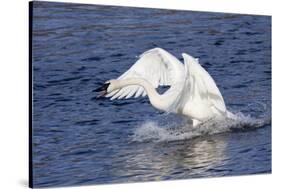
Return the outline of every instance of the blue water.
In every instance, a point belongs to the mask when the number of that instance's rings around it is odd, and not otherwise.
[[[271,173],[271,17],[214,13],[102,6],[40,2],[34,2],[33,31],[33,155],[34,187],[41,187],[151,181],[264,173]],[[163,47],[182,61],[181,53],[186,52],[200,59],[201,64],[215,80],[224,98],[227,108],[238,115],[241,120],[236,123],[215,123],[196,130],[189,130],[184,127],[180,117],[155,110],[145,98],[111,101],[107,99],[96,99],[93,90],[109,79],[116,78],[129,68],[137,60],[136,56],[153,47]]]

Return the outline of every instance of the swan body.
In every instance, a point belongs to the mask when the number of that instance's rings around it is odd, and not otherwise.
[[[222,96],[213,79],[204,68],[200,65],[198,60],[185,53],[182,54],[184,61],[184,65],[175,57],[163,49],[159,48],[154,48],[143,53],[135,64],[118,78],[107,81],[103,87],[98,89],[97,91],[103,91],[102,96],[109,97],[113,100],[118,99],[145,96],[147,95],[152,106],[162,111],[171,112],[184,115],[192,119],[194,126],[213,118],[216,117],[226,116],[228,113]],[[171,86],[168,90],[162,94],[160,94],[155,90],[160,86]]]

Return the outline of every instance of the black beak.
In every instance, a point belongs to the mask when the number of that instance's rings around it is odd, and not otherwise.
[[[97,98],[104,97],[107,93],[107,89],[110,84],[111,83],[106,83],[104,84],[100,87],[92,91],[95,92],[99,92],[99,95],[98,93]]]

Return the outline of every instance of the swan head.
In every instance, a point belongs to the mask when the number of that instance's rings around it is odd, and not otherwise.
[[[118,89],[118,85],[119,81],[117,80],[109,80],[107,81],[100,87],[94,90],[94,92],[99,92],[98,96],[97,97],[97,98],[102,97],[103,97],[109,93],[115,90],[116,89]]]
[[[107,89],[107,93],[109,93],[117,89],[119,89],[119,82],[121,82],[115,79],[111,79],[113,80],[109,80],[104,83],[108,85]]]

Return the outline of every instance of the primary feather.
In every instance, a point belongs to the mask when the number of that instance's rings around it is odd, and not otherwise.
[[[154,88],[158,88],[160,86],[170,86],[178,82],[182,82],[183,69],[183,64],[168,52],[164,50],[159,48],[154,48],[156,49],[149,50],[141,54],[139,59],[132,67],[119,77],[116,79],[123,80],[131,78],[141,78],[147,80]],[[112,100],[118,98],[118,99],[127,98],[134,97],[132,96],[138,97],[141,95],[146,97],[146,93],[142,86],[134,85],[130,85],[132,86],[127,86],[119,90],[114,91],[108,94],[107,97],[111,97]]]

